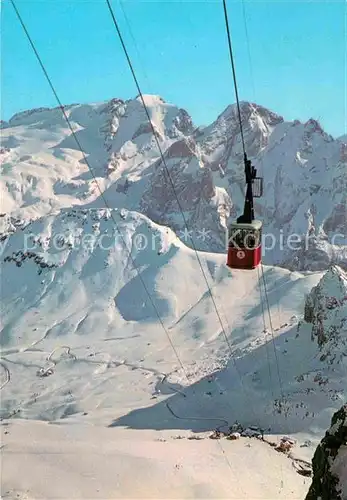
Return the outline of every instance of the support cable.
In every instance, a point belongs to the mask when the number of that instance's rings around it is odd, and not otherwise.
[[[226,1],[227,0],[223,0],[223,4],[225,23],[227,34],[228,43],[230,59],[231,63],[233,78],[235,93],[237,106],[240,129],[244,158],[246,159],[245,143],[242,124],[241,114],[239,100],[238,91],[234,61],[231,39],[227,10]]]
[[[143,96],[142,92],[126,47],[118,24],[110,2],[110,0],[106,0],[107,5],[110,13],[124,52],[135,83],[145,111],[147,118],[152,130],[161,158],[163,165],[168,177],[180,211],[186,228],[189,235],[189,228],[182,208],[179,201],[177,193],[168,168],[166,164],[165,158],[154,128],[148,109]],[[190,237],[199,265],[207,286],[221,329],[223,335],[229,350],[231,358],[240,381],[241,386],[244,394],[247,394],[244,384],[243,379],[234,357],[233,351],[224,326],[214,297],[210,286],[208,282],[206,274],[204,270],[192,237]],[[251,407],[254,415],[254,409],[252,404],[250,404],[250,409]],[[225,452],[221,446],[223,453]]]
[[[281,396],[282,402],[284,401],[283,385],[280,373],[279,364],[276,346],[275,341],[274,332],[271,315],[267,290],[265,276],[262,262],[261,265],[261,271],[263,283],[264,285],[264,289],[269,320],[270,329],[274,351],[276,363],[277,373],[278,377]]]
[[[121,237],[125,247],[127,250],[127,246],[125,240],[113,215],[112,210],[109,206],[92,169],[67,115],[49,76],[24,23],[16,6],[13,0],[10,0],[13,7],[20,22],[45,76],[56,99],[69,128],[76,142],[85,162],[95,181],[98,189],[106,207],[110,210],[111,217]],[[158,310],[152,298],[136,265],[130,251],[129,252],[129,257],[156,313],[159,321],[165,333],[174,352],[178,362],[184,373],[188,382],[189,382],[189,378],[177,351],[174,346],[165,326],[161,318]],[[193,240],[192,241],[197,257],[203,274],[210,292],[211,298],[214,304],[220,324],[232,356],[231,346],[227,337],[209,285],[207,279],[196,250]],[[147,109],[144,102],[141,92],[140,93],[147,115],[152,126],[153,132],[164,164],[166,168],[165,160],[158,141]],[[222,445],[218,442],[219,445],[231,470],[233,469],[223,449]],[[243,382],[239,372],[238,372],[242,384]],[[134,78],[136,79],[135,73],[133,73]],[[181,209],[184,220],[185,220],[183,212]],[[122,44],[125,50],[126,50],[124,44]],[[171,183],[172,183],[170,176],[169,176]]]
[[[57,101],[65,119],[72,134],[87,166],[95,181],[101,196],[107,209],[110,210],[111,217],[120,235],[124,245],[124,248],[127,249],[127,245],[125,239],[120,230],[117,222],[114,217],[111,209],[101,189],[99,184],[80,143],[78,139],[62,104],[59,98],[51,80],[39,55],[27,29],[17,8],[13,0],[10,0],[13,7],[23,29],[34,52],[44,74]],[[176,358],[189,384],[188,375],[181,360],[169,334],[164,324],[159,312],[139,270],[129,250],[129,257],[132,263],[134,269],[135,269],[154,310],[174,352]]]
[[[131,28],[130,22],[125,9],[123,0],[119,0],[120,7],[122,11],[129,33],[134,45],[138,58],[139,61],[141,65],[143,73],[148,84],[149,88],[151,87],[149,79],[146,71],[145,66],[142,60],[133,32]]]
[[[173,192],[176,198],[179,209],[181,213],[184,224],[190,238],[202,274],[207,286],[210,297],[212,302],[226,342],[229,348],[230,353],[232,356],[232,350],[230,342],[228,338],[215,300],[205,272],[193,239],[189,234],[190,233],[185,215],[181,205],[173,182],[165,160],[164,154],[161,147],[145,101],[137,78],[131,61],[127,50],[114,13],[111,5],[110,0],[106,0],[107,6],[109,10],[113,23],[115,27],[131,72],[140,97],[156,143],[163,165],[171,186]]]
[[[264,330],[264,334],[266,334],[267,330],[266,326],[265,313],[263,298],[263,296],[261,288],[261,279],[260,274],[259,267],[257,268],[258,276],[258,282],[259,288],[260,300],[262,311],[263,326]],[[268,347],[268,343],[266,339],[265,340],[265,344],[267,360],[268,365],[269,379],[271,390],[273,400],[275,400],[273,386],[271,370],[269,351]]]

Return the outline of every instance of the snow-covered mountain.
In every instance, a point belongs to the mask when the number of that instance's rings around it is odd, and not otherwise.
[[[16,226],[60,208],[72,206],[103,208],[105,198],[109,206],[140,211],[157,223],[169,226],[180,236],[185,227],[181,207],[196,248],[207,251],[225,252],[225,223],[243,210],[244,177],[241,141],[235,105],[230,105],[209,127],[195,127],[187,111],[167,103],[158,96],[146,95],[145,99],[159,144],[165,158],[164,165],[140,98],[127,101],[116,99],[99,104],[66,106],[65,110],[97,180],[90,173],[60,109],[39,109],[17,114],[6,123],[2,122],[1,175],[2,200],[1,205],[3,232],[11,231]],[[326,134],[316,120],[287,122],[280,116],[256,104],[241,102],[241,111],[248,156],[264,178],[265,186],[264,197],[256,200],[256,213],[264,222],[264,262],[268,264],[279,263],[292,270],[324,270],[331,262],[343,266],[347,263],[346,188],[347,151],[343,143]],[[189,237],[186,233],[182,240],[191,246]],[[100,189],[104,194],[104,199],[100,198]]]
[[[294,440],[293,453],[309,460],[330,422],[331,416],[347,400],[346,321],[347,276],[342,267],[347,246],[331,244],[335,231],[347,236],[343,209],[346,205],[345,168],[340,142],[325,134],[315,121],[289,123],[259,105],[241,103],[248,153],[265,178],[265,195],[256,207],[265,224],[265,233],[310,235],[314,248],[266,252],[265,262],[280,261],[289,268],[264,265],[264,282],[258,271],[231,271],[225,267],[224,225],[242,209],[244,180],[239,129],[234,106],[230,106],[208,127],[196,128],[187,112],[154,96],[145,96],[155,131],[181,205],[198,248],[198,255],[189,246],[176,198],[139,99],[65,107],[97,182],[93,178],[59,109],[42,109],[18,114],[2,126],[1,174],[1,288],[0,387],[4,456],[5,498],[36,498],[90,496],[94,498],[133,498],[148,492],[148,497],[161,498],[176,492],[179,497],[208,498],[256,498],[297,498],[306,494],[309,486],[292,466],[293,455],[283,456],[263,442],[223,440],[224,454],[207,442],[192,444],[191,439],[205,439],[213,428],[225,429],[236,422],[263,430],[271,441],[287,434]],[[32,456],[33,435],[37,457],[53,450],[71,465],[71,452],[84,457],[74,476],[64,479],[52,454],[48,473],[61,481],[40,482],[42,462],[24,457]],[[107,474],[103,468],[90,473],[92,458],[102,445],[120,474]],[[213,484],[206,479],[206,469],[217,469],[223,471],[214,475]],[[201,444],[208,458],[200,470],[196,465],[201,458]],[[175,456],[189,457],[178,468]],[[173,441],[182,435],[191,441],[182,444]],[[234,475],[227,468],[228,462],[237,464]],[[138,482],[128,472],[137,467]],[[98,477],[100,481],[85,483],[87,477]],[[33,420],[63,424],[46,426]],[[20,479],[16,472],[23,462]]]

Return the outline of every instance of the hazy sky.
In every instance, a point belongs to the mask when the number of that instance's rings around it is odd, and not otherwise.
[[[345,0],[310,1],[256,0],[228,0],[228,7],[240,98],[262,104],[290,120],[297,118],[303,120],[313,117],[319,119],[327,132],[337,136],[347,133],[346,86],[346,45],[347,5]],[[196,124],[209,124],[229,104],[235,101],[221,0],[185,1],[113,0],[112,4],[136,70],[142,91],[161,95],[164,99],[187,109]],[[66,104],[81,102],[96,102],[118,97],[127,99],[136,96],[137,92],[106,4],[105,0],[17,0],[16,4],[32,37],[62,101]],[[58,105],[55,100],[22,29],[8,0],[2,0],[2,64],[1,79],[2,101],[2,118],[7,120],[16,112],[34,107]],[[249,52],[245,27],[248,33]]]

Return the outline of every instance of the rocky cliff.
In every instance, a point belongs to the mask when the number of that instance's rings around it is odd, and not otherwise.
[[[336,412],[332,418],[331,426],[318,446],[315,453],[312,461],[313,467],[313,475],[312,484],[305,500],[347,500],[347,403],[340,410]]]

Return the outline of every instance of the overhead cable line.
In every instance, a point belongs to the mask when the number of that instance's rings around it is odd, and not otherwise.
[[[246,39],[247,48],[249,65],[254,101],[255,99],[255,85],[252,67],[252,62],[250,46],[248,30],[247,23],[247,17],[245,4],[245,0],[242,0],[242,5],[243,17]],[[257,268],[258,278],[258,283],[260,295],[260,299],[262,311],[263,324],[264,328],[264,333],[266,333],[266,325],[264,304],[262,291],[261,284],[261,277],[259,267]],[[269,378],[271,389],[273,400],[274,398],[274,392],[273,387],[271,370],[269,353],[267,340],[265,344],[267,360],[268,364]],[[264,174],[264,168],[262,154],[260,157],[260,161],[263,168],[263,176]],[[258,114],[256,109],[254,109],[255,114]],[[271,316],[271,312],[269,312],[270,318]],[[266,294],[266,287],[264,290]],[[272,320],[271,325],[272,327]]]
[[[245,166],[247,165],[247,157],[244,138],[242,122],[239,99],[237,82],[231,38],[229,24],[226,2],[226,0],[223,0],[223,5],[225,24],[227,35],[228,45],[231,65],[234,85],[237,107],[239,123],[243,149]],[[275,344],[273,327],[266,286],[266,283],[263,269],[263,265],[261,265],[261,269],[264,286],[264,289],[269,319],[273,345],[274,349],[277,371],[282,401],[283,399],[283,390],[276,348]],[[243,12],[248,48],[249,60],[251,63],[250,55],[250,51],[248,39],[248,33],[246,21],[246,16],[244,2],[243,4]],[[258,269],[258,282],[261,291],[259,271]],[[263,310],[263,320],[265,326],[264,308]],[[269,370],[270,382],[271,380],[271,373]],[[263,309],[263,303],[261,298],[262,307]],[[270,364],[269,369],[270,371]]]
[[[264,285],[264,289],[267,307],[268,312],[270,329],[271,333],[274,352],[275,356],[276,366],[279,383],[281,399],[280,406],[280,413],[282,413],[282,409],[284,409],[285,420],[287,420],[287,413],[286,408],[281,406],[285,404],[284,397],[283,386],[281,377],[280,373],[279,364],[275,342],[274,333],[269,302],[264,270],[262,262],[261,264],[261,272],[263,280]],[[281,463],[281,474],[282,478],[281,483],[281,491],[283,486],[283,468]],[[270,364],[269,367],[270,369]],[[289,427],[288,430],[289,432]]]
[[[110,0],[106,0],[107,5],[123,49],[140,97],[149,123],[160,154],[163,165],[168,177],[181,214],[186,228],[189,235],[189,228],[173,182],[161,147],[158,139],[146,104],[142,92],[126,47],[117,21],[111,5]],[[234,354],[219,312],[216,302],[209,284],[195,245],[193,238],[190,237],[194,251],[209,292],[221,329],[224,338],[229,350],[231,359],[234,365],[244,394],[248,393],[247,392],[244,385],[242,376],[234,358]],[[252,409],[254,414],[253,406],[249,405]]]
[[[234,61],[232,46],[231,39],[229,24],[227,11],[226,0],[223,0],[223,4],[225,23],[227,34],[229,52],[232,70],[234,86],[237,106],[238,115],[242,144],[244,156],[246,159],[246,153],[242,122],[238,92],[238,91]]]
[[[110,0],[106,0],[107,5],[114,25],[115,27],[125,55],[140,97],[149,123],[152,130],[155,141],[157,145],[164,168],[167,175],[173,192],[175,197],[184,222],[184,223],[189,235],[189,229],[183,210],[179,201],[177,193],[168,168],[166,164],[165,158],[157,136],[145,101],[130,58],[123,39],[121,32],[111,5]],[[244,394],[248,393],[247,392],[244,386],[243,379],[235,359],[230,342],[228,338],[215,300],[213,295],[195,245],[193,238],[190,237],[194,251],[204,278],[223,334],[224,338],[229,349],[231,359],[235,367]],[[232,468],[221,443],[217,439],[217,442],[231,470]],[[254,413],[253,405],[250,402],[250,407]]]
[[[250,46],[248,30],[247,23],[247,16],[246,11],[245,0],[242,0],[242,4],[243,16],[245,32],[247,49],[248,55],[250,74],[251,80],[254,99],[255,99],[255,93],[256,95],[255,88],[254,79],[252,67],[252,62]]]
[[[255,97],[255,86],[252,68],[251,54],[247,23],[247,17],[246,13],[245,0],[242,0],[243,19],[244,23],[248,56],[249,64],[251,79],[253,89],[254,99]],[[263,265],[262,267],[262,274],[264,285],[264,290],[266,299],[271,331],[272,333],[273,341],[274,341],[272,321],[271,314],[268,304],[268,300],[265,277],[263,270]],[[258,279],[261,297],[262,308],[263,318],[265,322],[264,312],[264,308],[261,291],[260,277],[259,268],[258,270]],[[282,385],[279,370],[277,355],[276,356],[277,370],[279,381],[281,388],[281,394],[283,394],[282,389]],[[263,169],[263,176],[264,174],[264,168],[262,155],[260,155],[260,161],[262,165]],[[254,113],[258,114],[256,108]],[[275,350],[275,344],[274,347]]]
[[[223,0],[223,5],[224,13],[228,42],[231,63],[233,76],[234,85],[237,105],[239,122],[242,141],[244,155],[245,159],[247,158],[246,154],[242,123],[239,101],[237,84],[233,53],[229,25],[228,16],[227,11],[226,0]],[[261,268],[264,285],[265,297],[266,297],[268,313],[269,315],[270,327],[273,339],[274,340],[272,321],[271,316],[271,312],[269,306],[265,279],[263,269],[263,265]],[[279,381],[281,388],[281,394],[283,395],[281,378],[280,376],[277,355],[277,353],[274,345],[276,360]],[[246,31],[248,37],[248,33],[246,22],[245,13],[245,8],[243,3],[243,9],[244,19]],[[260,285],[260,277],[258,271],[259,283]],[[250,49],[249,51],[249,58],[250,56]],[[249,44],[248,47],[249,50]]]
[[[161,147],[153,124],[138,81],[121,33],[113,9],[111,5],[110,0],[106,0],[107,5],[114,25],[115,27],[124,52],[131,72],[141,100],[155,140],[163,165],[171,186],[173,192],[176,198],[178,206],[182,216],[183,221],[189,236],[204,279],[219,322],[226,342],[232,356],[232,349],[228,338],[215,300],[213,296],[211,288],[208,282],[206,274],[204,270],[193,239],[189,234],[188,224],[182,207],[179,201],[177,193],[168,168],[165,159],[164,154]]]
[[[112,213],[112,209],[109,205],[102,191],[91,166],[74,130],[56,91],[54,86],[37,51],[32,39],[13,0],[10,0],[15,12],[32,48],[50,87],[56,99],[73,137],[94,180],[98,189],[100,196],[103,200],[106,207],[110,212],[111,217],[122,239],[125,249],[127,249],[127,244]],[[188,375],[186,371],[175,347],[162,320],[158,310],[136,265],[134,259],[129,250],[129,257],[136,272],[152,305],[154,310],[174,352],[178,362],[189,384]],[[243,387],[243,380],[233,356],[230,344],[226,336],[222,322],[221,324],[234,364],[242,385]],[[204,271],[203,273],[206,279]],[[219,314],[217,309],[217,314]]]
[[[143,73],[150,88],[150,84],[148,76],[145,69],[145,66],[142,60],[133,32],[131,28],[130,22],[125,9],[123,0],[119,0],[119,2],[123,15],[124,18],[127,25],[128,30],[133,42],[138,58],[139,61],[141,65]]]
[[[127,245],[125,239],[120,230],[118,224],[113,215],[112,210],[109,205],[102,191],[94,173],[73,128],[62,104],[59,98],[51,80],[39,55],[19,12],[13,0],[10,0],[13,7],[23,29],[33,50],[52,91],[58,103],[63,115],[74,138],[86,164],[96,184],[101,197],[103,200],[106,208],[110,210],[111,217],[122,239],[125,249],[127,249]],[[162,319],[159,312],[138,268],[129,250],[129,257],[132,263],[133,267],[136,271],[140,280],[157,316],[160,323],[165,333],[174,352],[176,358],[189,384],[188,375]]]
[[[260,298],[261,307],[262,311],[263,327],[265,336],[267,331],[266,325],[265,312],[264,306],[263,297],[261,286],[261,281],[259,267],[257,267],[258,278],[258,282]],[[265,338],[265,344],[267,360],[268,365],[269,379],[272,395],[273,399],[275,399],[274,396],[273,386],[272,379],[271,369],[269,352],[267,340]]]
[[[284,398],[283,387],[282,381],[280,373],[279,364],[274,334],[274,330],[272,322],[271,314],[268,296],[265,277],[263,266],[263,264],[261,264],[261,271],[264,287],[264,289],[269,320],[270,329],[274,351],[275,358],[276,362],[277,373],[279,384],[281,396],[282,401],[284,402]]]

